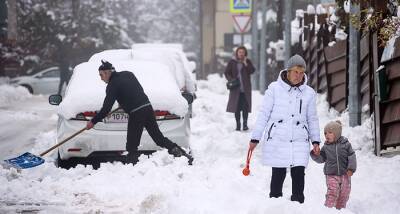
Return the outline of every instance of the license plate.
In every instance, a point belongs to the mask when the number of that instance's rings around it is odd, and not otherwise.
[[[129,115],[125,113],[112,113],[112,114],[108,116],[104,119],[105,121],[105,123],[127,123],[129,118]]]

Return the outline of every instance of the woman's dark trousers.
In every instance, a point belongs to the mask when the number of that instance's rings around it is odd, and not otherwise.
[[[292,193],[291,200],[294,201],[298,201],[299,203],[303,203],[304,201],[304,187],[305,167],[303,166],[296,166],[298,167],[294,167],[290,168],[291,175],[292,181]],[[280,168],[272,167],[272,174],[270,186],[270,192],[269,196],[272,197],[279,198],[277,197],[282,197],[282,191],[283,183],[285,179],[286,175],[286,168]]]
[[[236,125],[236,130],[238,130],[239,131],[241,127],[240,120],[240,113],[242,110],[243,124],[243,130],[248,130],[247,122],[248,118],[248,108],[246,100],[245,95],[243,92],[240,92],[238,104],[237,109],[235,113]]]

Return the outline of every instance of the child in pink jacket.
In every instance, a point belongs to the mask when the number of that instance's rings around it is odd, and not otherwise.
[[[325,163],[324,168],[324,173],[326,176],[327,192],[326,197],[325,206],[330,207],[336,207],[336,209],[345,208],[348,200],[351,189],[351,177],[356,170],[357,165],[355,152],[353,151],[352,147],[347,138],[341,136],[342,128],[340,121],[332,121],[325,126],[324,131],[326,141],[319,154],[317,154],[311,151],[311,158],[318,163]]]

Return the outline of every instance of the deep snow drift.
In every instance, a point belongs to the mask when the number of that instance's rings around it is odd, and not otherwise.
[[[156,152],[149,158],[142,156],[140,162],[135,166],[112,163],[103,164],[99,170],[93,170],[82,166],[69,170],[59,169],[54,166],[54,154],[46,157],[46,163],[38,167],[19,172],[0,168],[0,213],[30,210],[36,210],[42,213],[53,213],[57,212],[70,213],[340,213],[397,213],[400,208],[400,156],[388,157],[377,157],[373,155],[372,121],[368,118],[360,127],[348,128],[348,113],[340,115],[333,111],[328,111],[328,106],[323,95],[318,96],[318,111],[321,129],[329,120],[340,119],[344,125],[343,134],[348,137],[357,155],[358,169],[352,178],[352,190],[347,209],[339,211],[323,207],[326,190],[322,164],[311,161],[306,171],[305,204],[290,201],[291,187],[290,173],[286,178],[283,191],[285,197],[277,199],[268,198],[271,169],[261,165],[261,150],[259,146],[254,152],[251,167],[251,175],[245,178],[241,173],[245,162],[250,132],[234,132],[235,123],[233,114],[225,112],[228,95],[225,86],[225,80],[216,75],[210,75],[208,81],[198,81],[198,98],[194,103],[192,123],[191,147],[195,160],[193,166],[188,166],[186,158],[175,159],[165,151]],[[54,144],[56,135],[55,126],[53,131],[40,134],[35,140],[35,145],[31,152],[37,154]],[[258,107],[262,98],[258,91],[253,91],[254,109],[249,118],[250,130],[255,121]]]

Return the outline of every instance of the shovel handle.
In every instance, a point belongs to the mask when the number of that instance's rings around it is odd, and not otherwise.
[[[40,154],[40,158],[41,157],[45,155],[56,148],[60,146],[68,141],[81,133],[86,130],[86,127],[83,128],[70,136],[63,140],[57,144],[48,149]],[[119,107],[114,110],[108,113],[107,116],[108,116],[120,109]]]
[[[250,161],[252,154],[253,150],[249,148],[248,151],[246,165],[247,169],[248,167],[249,169]]]

